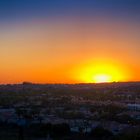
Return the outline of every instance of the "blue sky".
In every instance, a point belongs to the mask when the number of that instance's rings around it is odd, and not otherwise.
[[[0,0],[0,20],[3,21],[8,19],[9,20],[21,19],[36,18],[40,17],[42,18],[55,17],[64,16],[62,17],[75,16],[88,16],[92,17],[100,15],[103,16],[112,16],[116,17],[125,18],[140,19],[140,0]]]

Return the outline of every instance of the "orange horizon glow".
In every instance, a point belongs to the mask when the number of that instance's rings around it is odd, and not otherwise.
[[[120,22],[107,21],[104,19],[97,19],[97,22],[71,21],[66,21],[54,23],[47,23],[33,22],[24,26],[23,25],[5,30],[0,33],[0,75],[0,83],[17,83],[25,81],[36,83],[95,83],[110,82],[133,81],[140,81],[140,61],[139,57],[140,47],[139,48],[140,40],[140,33],[138,27],[133,23]]]

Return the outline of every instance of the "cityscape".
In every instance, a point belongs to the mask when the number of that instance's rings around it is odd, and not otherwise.
[[[140,82],[114,83],[86,84],[35,84],[27,82],[23,82],[22,84],[16,84],[0,85],[0,125],[1,123],[0,139],[10,139],[15,140],[19,138],[21,135],[22,139],[48,140],[53,139],[71,140],[84,139],[109,139],[113,140],[120,139],[118,140],[131,139],[138,139],[140,135]]]

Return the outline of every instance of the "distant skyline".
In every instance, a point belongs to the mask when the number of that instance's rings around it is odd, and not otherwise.
[[[0,0],[0,65],[0,84],[5,83],[20,83],[24,81],[27,81],[35,83],[88,83],[127,81],[140,81],[140,0]]]

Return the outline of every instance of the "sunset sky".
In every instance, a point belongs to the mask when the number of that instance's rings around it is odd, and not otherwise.
[[[37,83],[82,83],[124,81],[140,81],[140,0],[0,0],[0,84],[4,83],[18,83],[23,81],[27,81]]]

